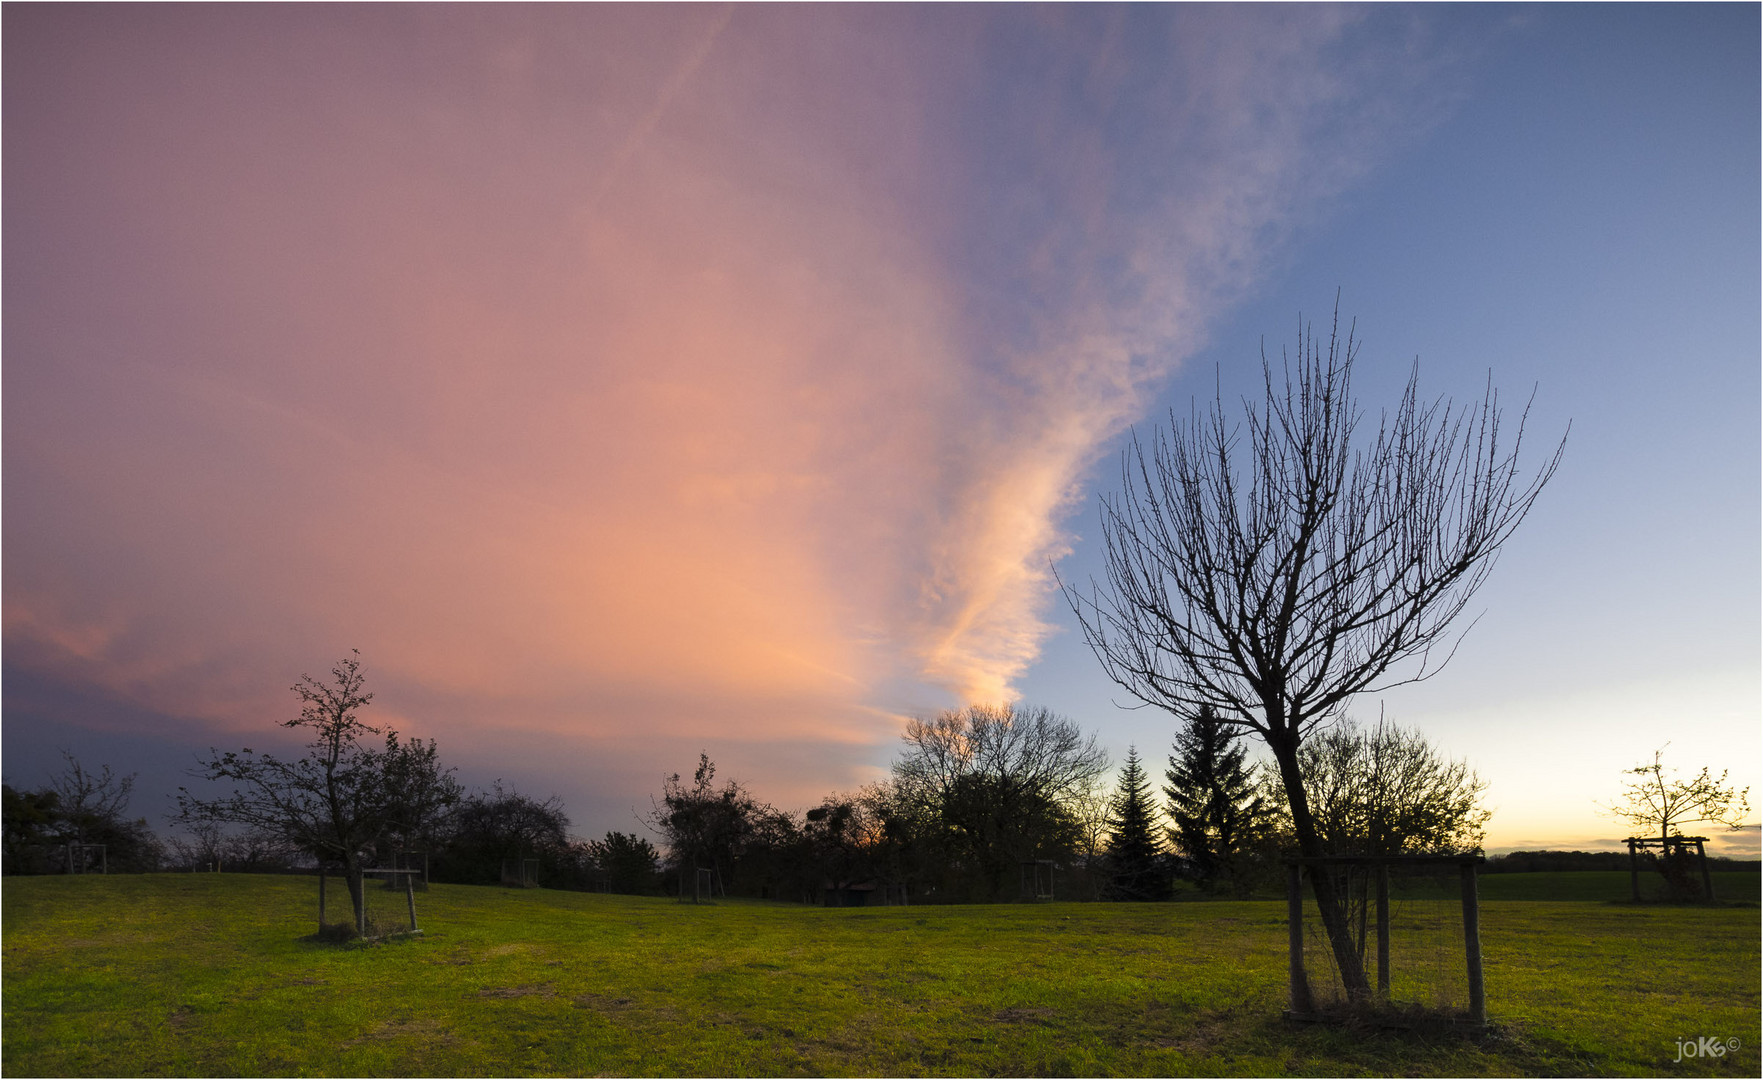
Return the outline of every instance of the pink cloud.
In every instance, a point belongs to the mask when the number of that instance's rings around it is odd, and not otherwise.
[[[996,27],[1017,14],[746,9],[412,9],[16,11],[7,14],[8,212],[6,644],[10,659],[234,731],[287,711],[286,684],[347,646],[361,647],[412,729],[493,753],[499,731],[551,733],[628,762],[661,739],[867,747],[890,741],[905,707],[1006,697],[1046,642],[1050,575],[1094,459],[1279,247],[1266,239],[1351,179],[1367,140],[1343,135],[1342,109],[1365,93],[1328,55],[1349,28],[1336,13],[1182,13],[1168,22],[1168,68],[1150,71],[1118,18],[1037,11],[1012,29],[1054,62],[1049,72],[1012,66]],[[975,109],[976,81],[1002,74],[1030,91],[995,120]],[[1113,114],[1144,128],[1104,136],[1095,122]]]

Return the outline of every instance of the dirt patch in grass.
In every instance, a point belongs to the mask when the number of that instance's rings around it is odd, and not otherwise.
[[[1055,1011],[1047,1008],[1014,1007],[1001,1010],[995,1014],[994,1019],[999,1022],[1012,1023],[1051,1025],[1052,1019],[1057,1015]]]
[[[580,995],[572,999],[572,1003],[578,1007],[601,1010],[626,1008],[634,1004],[634,999],[627,997],[610,997],[598,994],[589,993]]]
[[[478,993],[479,998],[506,999],[537,996],[550,998],[555,996],[555,989],[549,984],[530,984],[507,987],[483,988]]]
[[[401,1017],[386,1021],[367,1033],[354,1039],[338,1044],[339,1049],[346,1050],[365,1045],[409,1037],[422,1039],[433,1044],[448,1046],[458,1043],[456,1036],[444,1029],[434,1020],[410,1017]]]

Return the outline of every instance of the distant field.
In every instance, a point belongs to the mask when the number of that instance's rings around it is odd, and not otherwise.
[[[1759,914],[1756,908],[1639,907],[1601,903],[1488,901],[1483,916],[1488,995],[1498,1032],[1483,1040],[1288,1025],[1280,1019],[1285,982],[1283,905],[1276,902],[823,909],[736,901],[698,907],[661,899],[439,886],[419,898],[426,936],[385,946],[339,947],[309,943],[315,895],[313,879],[216,875],[8,878],[4,884],[4,1013],[0,1065],[8,1075],[526,1075],[1063,1074],[1758,1075]],[[1676,1040],[1704,1036],[1741,1040],[1725,1056],[1677,1061]]]
[[[1483,874],[1479,880],[1479,893],[1483,899],[1504,900],[1623,901],[1631,897],[1630,875],[1625,871],[1568,871],[1552,872]],[[1763,879],[1758,873],[1738,871],[1712,872],[1716,898],[1723,900],[1740,900],[1758,902]],[[1656,872],[1648,871],[1641,874],[1642,896],[1650,895],[1649,890],[1656,890],[1662,880]]]

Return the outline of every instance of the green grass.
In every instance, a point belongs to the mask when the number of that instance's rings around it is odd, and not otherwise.
[[[1567,871],[1549,872],[1483,874],[1479,880],[1479,892],[1483,899],[1522,900],[1625,901],[1632,896],[1630,874],[1626,871]],[[1757,903],[1763,882],[1758,873],[1739,871],[1716,871],[1711,874],[1716,897],[1722,901],[1739,900]],[[1655,871],[1648,870],[1641,875],[1642,896],[1656,895],[1664,881]]]
[[[7,878],[4,887],[4,1015],[0,1064],[9,1075],[458,1075],[1125,1074],[1486,1075],[1537,1074],[1758,1075],[1758,910],[1490,900],[1482,911],[1489,1001],[1499,1029],[1484,1039],[1292,1025],[1284,1022],[1284,905],[1266,902],[823,909],[735,901],[697,907],[668,900],[441,886],[418,898],[426,936],[382,945],[340,947],[309,942],[316,894],[313,879],[222,875]],[[1675,1061],[1675,1040],[1705,1035],[1743,1040],[1723,1058]],[[395,913],[403,898],[374,893],[382,911]]]

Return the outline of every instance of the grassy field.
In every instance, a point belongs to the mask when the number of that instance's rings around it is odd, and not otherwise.
[[[1479,892],[1484,899],[1515,900],[1628,901],[1631,896],[1630,875],[1625,871],[1569,871],[1553,872],[1485,874],[1479,878]],[[1716,898],[1723,900],[1740,900],[1757,903],[1763,879],[1758,873],[1738,871],[1719,871],[1712,874]],[[1663,881],[1658,874],[1650,871],[1641,875],[1642,896],[1657,894]]]
[[[8,878],[4,885],[4,1018],[0,1065],[8,1075],[424,1075],[1067,1074],[1758,1075],[1759,910],[1489,900],[1483,914],[1488,997],[1498,1029],[1483,1039],[1292,1025],[1284,1020],[1284,905],[1272,902],[823,909],[735,901],[697,907],[659,899],[441,886],[418,898],[426,936],[370,947],[312,943],[313,879],[222,875]],[[1741,1041],[1722,1057],[1677,1060],[1676,1040],[1704,1036]],[[390,915],[403,901],[381,892],[374,897]]]

